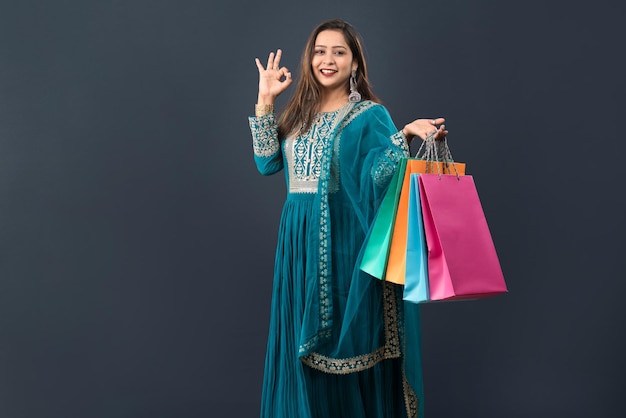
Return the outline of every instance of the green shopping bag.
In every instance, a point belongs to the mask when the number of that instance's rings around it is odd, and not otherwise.
[[[385,273],[393,229],[401,190],[403,184],[407,160],[403,158],[399,163],[397,168],[379,208],[367,238],[363,255],[360,267],[361,270],[383,281]]]

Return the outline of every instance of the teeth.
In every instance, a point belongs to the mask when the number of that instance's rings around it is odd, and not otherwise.
[[[334,70],[321,70],[322,73],[327,74],[331,74],[337,72]]]

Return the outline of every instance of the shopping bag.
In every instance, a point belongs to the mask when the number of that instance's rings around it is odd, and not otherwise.
[[[405,283],[403,293],[403,299],[410,302],[417,303],[423,302],[429,300],[427,256],[427,249],[423,225],[422,212],[420,201],[418,174],[411,174],[410,179],[409,205],[408,209],[407,226],[406,261]]]
[[[409,206],[409,199],[411,178],[411,174],[432,173],[456,173],[460,176],[464,176],[466,166],[464,163],[454,162],[439,162],[416,158],[407,158],[404,179],[401,187],[391,239],[391,243],[389,247],[387,262],[384,278],[387,281],[398,284],[405,284],[406,260],[407,227]]]
[[[499,261],[472,176],[425,174],[418,177],[424,228],[428,250],[428,275],[430,300],[448,300],[481,298],[508,292]]]
[[[360,267],[360,269],[379,279],[383,279],[387,262],[391,236],[395,219],[400,192],[404,177],[406,163],[406,159],[400,160],[400,162],[384,196],[376,215],[367,237]]]

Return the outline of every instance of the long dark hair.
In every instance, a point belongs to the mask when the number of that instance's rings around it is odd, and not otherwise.
[[[312,71],[311,64],[313,58],[316,38],[321,31],[332,30],[340,31],[344,36],[345,40],[348,45],[357,64],[356,75],[357,89],[363,100],[368,100],[379,102],[379,100],[374,94],[370,86],[361,38],[357,31],[346,21],[339,19],[331,19],[323,22],[317,26],[309,36],[301,58],[300,69],[300,75],[295,92],[288,101],[280,115],[278,127],[279,137],[283,138],[301,127],[305,132],[311,125],[315,114],[319,112],[321,89],[319,84]],[[347,82],[345,91],[349,91],[349,83]]]

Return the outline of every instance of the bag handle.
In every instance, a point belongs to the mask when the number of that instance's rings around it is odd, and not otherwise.
[[[451,164],[459,181],[460,180],[458,172],[447,141],[447,136],[440,140],[434,139],[435,132],[432,132],[424,139],[414,158],[425,160],[427,163],[427,172],[433,172],[428,168],[433,166],[429,163],[438,162],[444,163],[448,172],[450,164]],[[441,178],[441,165],[435,164],[437,168],[437,172]]]

